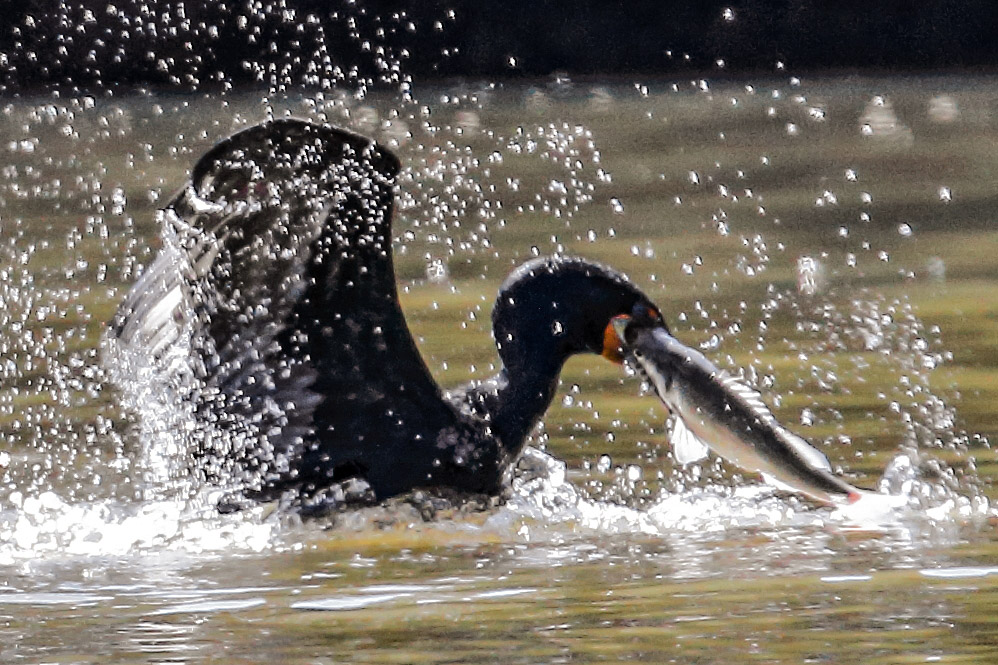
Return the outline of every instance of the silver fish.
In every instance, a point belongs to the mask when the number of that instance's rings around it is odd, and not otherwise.
[[[659,397],[675,417],[670,437],[678,462],[687,463],[706,456],[708,449],[744,469],[761,473],[768,482],[784,489],[790,489],[827,504],[855,503],[866,494],[833,474],[827,458],[809,443],[780,424],[757,392],[739,379],[721,370],[697,350],[687,347],[670,335],[664,327],[645,325],[628,317],[619,317],[613,321],[616,331],[634,360],[650,381]]]

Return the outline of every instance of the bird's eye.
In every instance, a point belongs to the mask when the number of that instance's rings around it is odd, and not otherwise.
[[[632,317],[637,320],[649,320],[656,323],[660,318],[658,311],[642,302],[637,302],[632,309]]]

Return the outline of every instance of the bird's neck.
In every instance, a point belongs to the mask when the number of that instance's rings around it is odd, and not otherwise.
[[[491,432],[511,459],[515,459],[523,449],[526,439],[552,402],[556,392],[562,359],[554,358],[540,365],[534,365],[527,370],[516,367],[505,367],[493,378],[470,391],[468,396],[476,411],[486,419]]]

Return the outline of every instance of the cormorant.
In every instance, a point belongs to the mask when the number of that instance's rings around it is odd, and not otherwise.
[[[452,488],[463,492],[497,494],[508,470],[519,456],[529,433],[552,402],[563,363],[573,354],[594,353],[620,363],[622,344],[610,320],[622,314],[666,328],[652,302],[619,272],[582,259],[557,256],[533,259],[516,269],[501,286],[492,316],[495,342],[503,365],[495,378],[446,393],[433,380],[408,329],[397,296],[391,236],[397,157],[372,141],[336,128],[294,119],[270,120],[239,132],[215,145],[194,166],[190,180],[161,212],[164,248],[126,296],[108,332],[112,345],[137,351],[184,379],[184,399],[193,404],[195,459],[204,473],[257,499],[291,494],[304,505],[324,502],[348,479],[361,479],[377,501],[423,487]]]

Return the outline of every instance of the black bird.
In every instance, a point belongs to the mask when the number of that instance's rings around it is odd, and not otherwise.
[[[347,479],[363,480],[378,501],[421,487],[444,487],[472,493],[498,494],[528,435],[552,401],[563,362],[574,353],[595,353],[621,363],[621,343],[610,320],[619,315],[659,318],[653,303],[620,273],[578,258],[552,257],[530,260],[512,273],[501,287],[491,318],[502,367],[495,378],[446,393],[434,382],[409,332],[397,296],[391,242],[394,184],[400,166],[397,157],[368,139],[328,126],[287,119],[264,122],[219,142],[196,163],[190,181],[162,210],[164,248],[127,295],[109,329],[111,347],[133,352],[124,358],[147,358],[157,369],[172,368],[167,382],[181,386],[184,400],[193,404],[195,455],[202,472],[256,499],[291,493],[302,504],[327,501]]]

